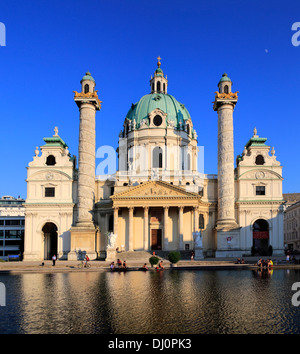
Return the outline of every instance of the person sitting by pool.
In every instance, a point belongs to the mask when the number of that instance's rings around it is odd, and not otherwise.
[[[162,259],[159,263],[158,267],[155,269],[164,269],[163,264],[163,262]]]
[[[122,263],[119,258],[118,260],[117,258],[117,265],[120,269],[122,267]]]
[[[262,268],[263,264],[262,259],[260,258],[257,263],[257,266],[260,268]]]
[[[111,262],[110,267],[110,269],[111,271],[115,269],[115,267],[114,262]]]
[[[146,271],[147,269],[148,271],[148,268],[146,264],[147,263],[145,263],[142,268],[142,270]]]
[[[241,259],[239,257],[236,262],[236,264],[241,264]]]
[[[123,268],[126,269],[127,269],[127,264],[125,259],[123,262]]]
[[[268,263],[267,266],[268,268],[272,268],[273,266],[273,261],[270,259],[268,259]]]

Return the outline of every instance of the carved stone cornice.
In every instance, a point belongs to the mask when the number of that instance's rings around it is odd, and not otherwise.
[[[242,205],[247,205],[245,204],[254,205],[279,205],[283,204],[284,201],[282,200],[272,200],[274,201],[266,200],[250,200],[248,201],[236,201],[235,203],[237,206]]]

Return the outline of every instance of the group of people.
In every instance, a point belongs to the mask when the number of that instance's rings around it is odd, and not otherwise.
[[[245,264],[245,262],[243,258],[242,259],[238,258],[237,259],[236,264]]]
[[[113,260],[110,264],[110,269],[111,271],[118,270],[124,270],[128,269],[127,264],[125,259],[123,262],[119,259],[117,259],[116,264]],[[158,265],[155,269],[157,270],[161,270],[164,269],[163,262],[161,259]],[[146,263],[144,263],[144,265],[139,269],[142,270],[148,270],[148,267]]]
[[[266,268],[270,269],[273,268],[273,263],[272,259],[270,259],[264,260],[260,258],[257,263],[257,267],[258,265],[259,269]]]
[[[110,266],[110,270],[121,269],[125,269],[129,268],[127,266],[126,260],[125,259],[122,264],[122,261],[119,259],[117,259],[116,265],[114,261],[112,262],[111,262]]]

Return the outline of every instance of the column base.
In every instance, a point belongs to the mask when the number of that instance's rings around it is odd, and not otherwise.
[[[218,230],[227,231],[234,229],[240,228],[240,226],[236,223],[235,219],[230,219],[228,220],[218,220],[215,228],[218,232]]]
[[[72,227],[70,231],[71,235],[71,250],[68,255],[68,260],[77,260],[85,257],[87,254],[91,260],[97,259],[96,244],[96,230],[94,226],[90,227],[84,227],[75,225],[77,226]]]
[[[215,255],[216,255],[216,258],[221,257],[241,257],[243,252],[241,249],[240,244],[240,228],[235,228],[237,229],[227,230],[225,229],[221,230],[217,230],[217,247]]]
[[[24,252],[23,255],[23,261],[39,261],[43,260],[40,255],[40,253],[30,252],[32,253],[26,252]]]

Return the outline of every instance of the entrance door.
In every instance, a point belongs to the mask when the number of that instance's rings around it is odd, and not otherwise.
[[[160,229],[152,229],[151,232],[151,250],[161,250],[162,248],[162,230]]]
[[[257,254],[261,256],[265,256],[268,255],[269,237],[269,225],[267,221],[263,219],[259,219],[257,220],[256,220],[253,226],[253,238],[254,254]]]
[[[54,253],[57,257],[57,229],[56,225],[50,222],[49,222],[44,225],[44,226],[42,230],[44,234],[44,259],[47,260],[51,260]]]

